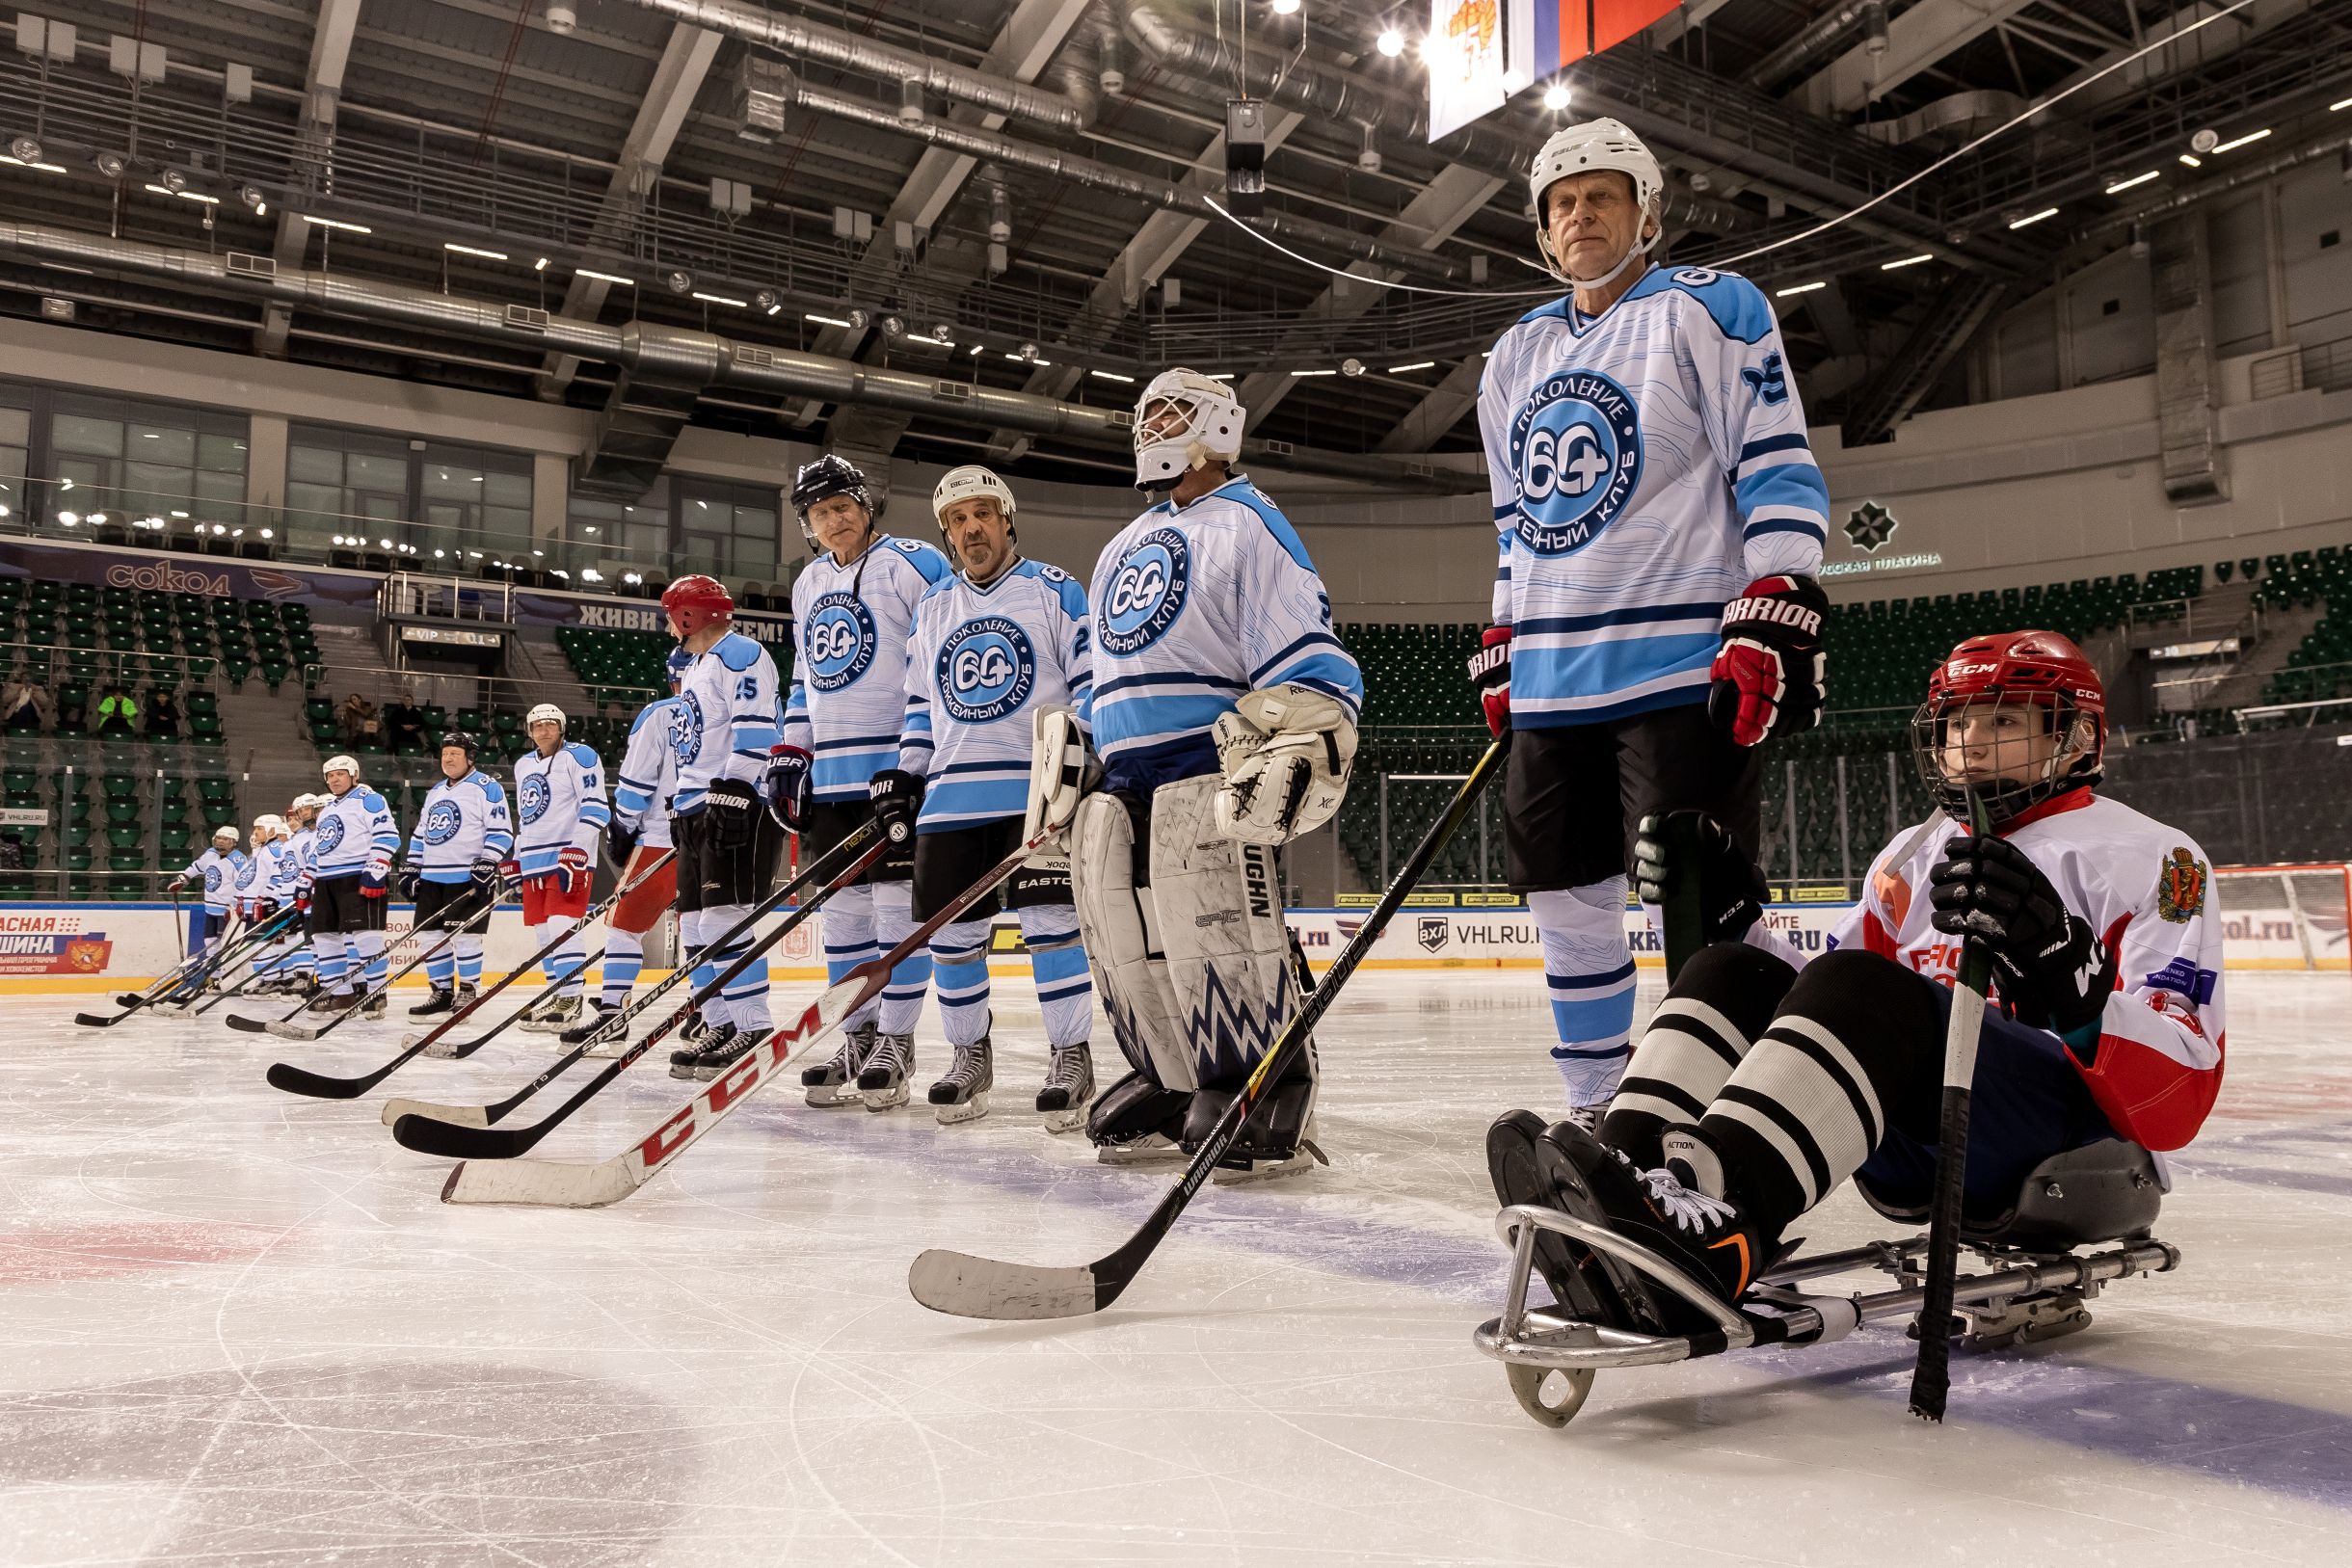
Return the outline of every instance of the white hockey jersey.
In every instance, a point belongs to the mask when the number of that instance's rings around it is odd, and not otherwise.
[[[917,831],[928,833],[1020,816],[1028,798],[1033,710],[1082,704],[1090,690],[1088,612],[1084,591],[1066,571],[1040,562],[1020,560],[984,590],[958,573],[935,586],[918,602],[908,648],[899,767],[927,780]]]
[[[233,850],[227,857],[216,849],[208,847],[181,873],[184,877],[200,881],[203,887],[205,909],[214,914],[224,914],[230,908],[235,896],[235,881],[239,865],[245,858],[242,850]]]
[[[772,658],[759,642],[740,633],[729,632],[688,665],[676,700],[683,710],[672,731],[676,760],[672,812],[683,817],[704,810],[704,797],[710,784],[725,779],[760,786],[770,751],[779,738],[779,676]]]
[[[504,862],[514,851],[515,837],[504,789],[496,781],[477,768],[454,783],[443,776],[429,792],[408,845],[408,864],[428,883],[452,885],[469,880],[473,861],[484,858]]]
[[[517,758],[513,766],[518,817],[514,857],[524,879],[554,872],[561,850],[576,847],[595,860],[610,811],[602,782],[602,764],[597,754],[582,743],[565,741],[550,756],[544,756],[535,748]]]
[[[306,865],[291,837],[266,845],[264,851],[269,858],[265,874],[258,884],[258,896],[281,903],[297,897]]]
[[[844,564],[822,552],[793,582],[796,664],[786,711],[783,740],[813,753],[812,786],[817,799],[864,801],[872,774],[896,766],[906,683],[906,648],[916,604],[931,587],[954,575],[947,557],[934,545],[883,534],[856,559]]]
[[[315,828],[304,828],[293,832],[285,841],[289,859],[293,865],[293,884],[297,893],[307,893],[310,883],[315,855]]]
[[[268,846],[249,852],[238,852],[233,859],[234,871],[232,877],[234,900],[240,906],[250,905],[256,898],[262,896],[262,889],[266,885],[264,855]]]
[[[2026,853],[2056,889],[2071,913],[2086,920],[2118,960],[2117,987],[2098,1023],[2097,1042],[2070,1043],[2068,1051],[2116,1131],[2156,1151],[2178,1149],[2195,1134],[2219,1092],[2225,1052],[2224,932],[2207,857],[2190,837],[2084,787],[2047,801],[2002,829],[2000,836]],[[1928,876],[1962,825],[1940,814],[1889,844],[1872,864],[1862,898],[1833,931],[1830,945],[1860,945],[1949,986],[1956,976],[1961,942],[1933,929]]]
[[[1180,509],[1171,498],[1145,511],[1105,546],[1090,586],[1092,686],[1078,711],[1104,763],[1109,788],[1136,794],[1217,768],[1211,728],[1246,691],[1294,682],[1331,695],[1356,714],[1365,691],[1359,667],[1333,633],[1328,596],[1297,534],[1277,507],[1245,477],[1238,477]]]
[[[639,846],[664,850],[673,846],[670,813],[678,777],[679,743],[690,721],[686,705],[679,696],[670,696],[648,704],[633,720],[613,794],[613,818],[637,837]]]
[[[1521,729],[1596,722],[1705,699],[1724,605],[1749,582],[1774,572],[1819,574],[1829,494],[1806,439],[1803,412],[1770,304],[1750,279],[1711,269],[1656,267],[1600,317],[1584,317],[1568,296],[1529,313],[1499,338],[1483,372],[1479,409],[1499,544],[1492,620],[1511,628],[1511,719]]]
[[[382,795],[361,783],[321,809],[313,833],[313,877],[321,881],[388,870],[400,844],[395,820]]]

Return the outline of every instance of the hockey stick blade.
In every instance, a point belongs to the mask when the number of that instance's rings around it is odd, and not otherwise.
[[[486,1127],[490,1125],[485,1108],[477,1105],[458,1106],[396,1097],[385,1103],[380,1115],[383,1126],[392,1127],[404,1116],[414,1116],[464,1126]]]
[[[133,1016],[143,1008],[133,1007],[110,1017],[89,1013],[77,1013],[74,1021],[78,1025],[99,1028],[109,1028]]]
[[[231,1014],[225,1021],[229,1029],[251,1033],[261,1033],[272,1032],[273,1025],[284,1022],[281,1020],[255,1020],[241,1015]]]
[[[1101,1309],[1093,1266],[1043,1267],[994,1261],[946,1249],[928,1249],[915,1259],[908,1275],[909,1290],[922,1305],[944,1314],[965,1317],[1008,1320],[1032,1320],[1084,1316]]]
[[[457,1123],[426,1115],[403,1114],[391,1123],[392,1138],[404,1147],[419,1154],[448,1158],[500,1160],[511,1159],[530,1150],[551,1128],[549,1121],[512,1129]]]
[[[356,1098],[373,1086],[382,1075],[373,1075],[358,1079],[327,1076],[287,1063],[275,1062],[266,1070],[265,1077],[270,1086],[285,1092],[309,1098],[339,1100]]]
[[[307,1042],[316,1041],[324,1032],[323,1027],[297,1024],[284,1020],[274,1020],[267,1023],[265,1031],[276,1038]]]

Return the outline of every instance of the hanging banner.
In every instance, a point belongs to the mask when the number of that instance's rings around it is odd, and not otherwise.
[[[1503,106],[1512,89],[1530,79],[1511,70],[1510,25],[1514,11],[1523,23],[1530,9],[1544,0],[1433,0],[1430,24],[1420,50],[1430,82],[1429,141],[1433,142]]]
[[[1531,50],[1513,60],[1527,71],[1526,81],[1551,76],[1562,67],[1623,42],[1679,7],[1683,0],[1530,0]]]

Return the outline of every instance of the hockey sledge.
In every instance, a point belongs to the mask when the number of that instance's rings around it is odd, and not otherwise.
[[[1541,1206],[1512,1205],[1498,1213],[1496,1232],[1512,1256],[1505,1310],[1473,1332],[1478,1351],[1504,1364],[1512,1395],[1531,1417],[1546,1426],[1564,1427],[1584,1404],[1597,1371],[1663,1365],[1763,1345],[1828,1343],[1875,1321],[1916,1319],[1923,1295],[1927,1235],[1787,1260],[1766,1273],[1735,1306],[1727,1306],[1664,1258],[1600,1225]],[[2154,1156],[2135,1143],[2110,1138],[2052,1156],[2031,1171],[2010,1209],[1995,1218],[1963,1225],[1964,1262],[1982,1271],[1961,1273],[1954,1290],[1953,1336],[1959,1347],[1996,1349],[2077,1332],[2093,1320],[2087,1305],[2111,1281],[2177,1268],[2182,1254],[2152,1234],[2166,1184]],[[1630,1265],[1713,1320],[1713,1328],[1685,1336],[1656,1336],[1574,1317],[1558,1307],[1530,1306],[1537,1231],[1560,1235]],[[1805,1289],[1812,1282],[1866,1269],[1893,1277],[1891,1289],[1826,1295]],[[1927,1209],[1893,1206],[1858,1178],[1856,1186],[1875,1210],[1890,1220],[1921,1224]]]

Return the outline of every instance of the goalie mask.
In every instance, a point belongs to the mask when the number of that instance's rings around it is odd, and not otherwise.
[[[1546,270],[1559,280],[1578,288],[1594,289],[1606,287],[1639,260],[1644,262],[1662,242],[1665,177],[1661,165],[1638,136],[1617,120],[1603,119],[1564,127],[1549,138],[1535,158],[1530,175],[1539,251]],[[1622,173],[1632,181],[1634,200],[1649,232],[1641,234],[1615,265],[1597,279],[1579,279],[1568,272],[1566,259],[1554,249],[1547,197],[1552,186],[1567,176],[1598,171]]]
[[[2096,670],[2073,642],[2052,631],[2032,630],[1970,638],[1954,649],[1931,678],[1928,697],[1912,721],[1913,752],[1923,780],[1940,810],[1964,824],[1969,821],[1969,797],[1980,799],[1996,829],[2058,794],[2099,782],[2106,724],[2104,693]]]
[[[1240,455],[1246,413],[1227,385],[1190,369],[1173,368],[1154,378],[1137,400],[1133,416],[1136,488],[1150,492],[1171,489],[1194,468],[1211,462],[1234,463]]]

